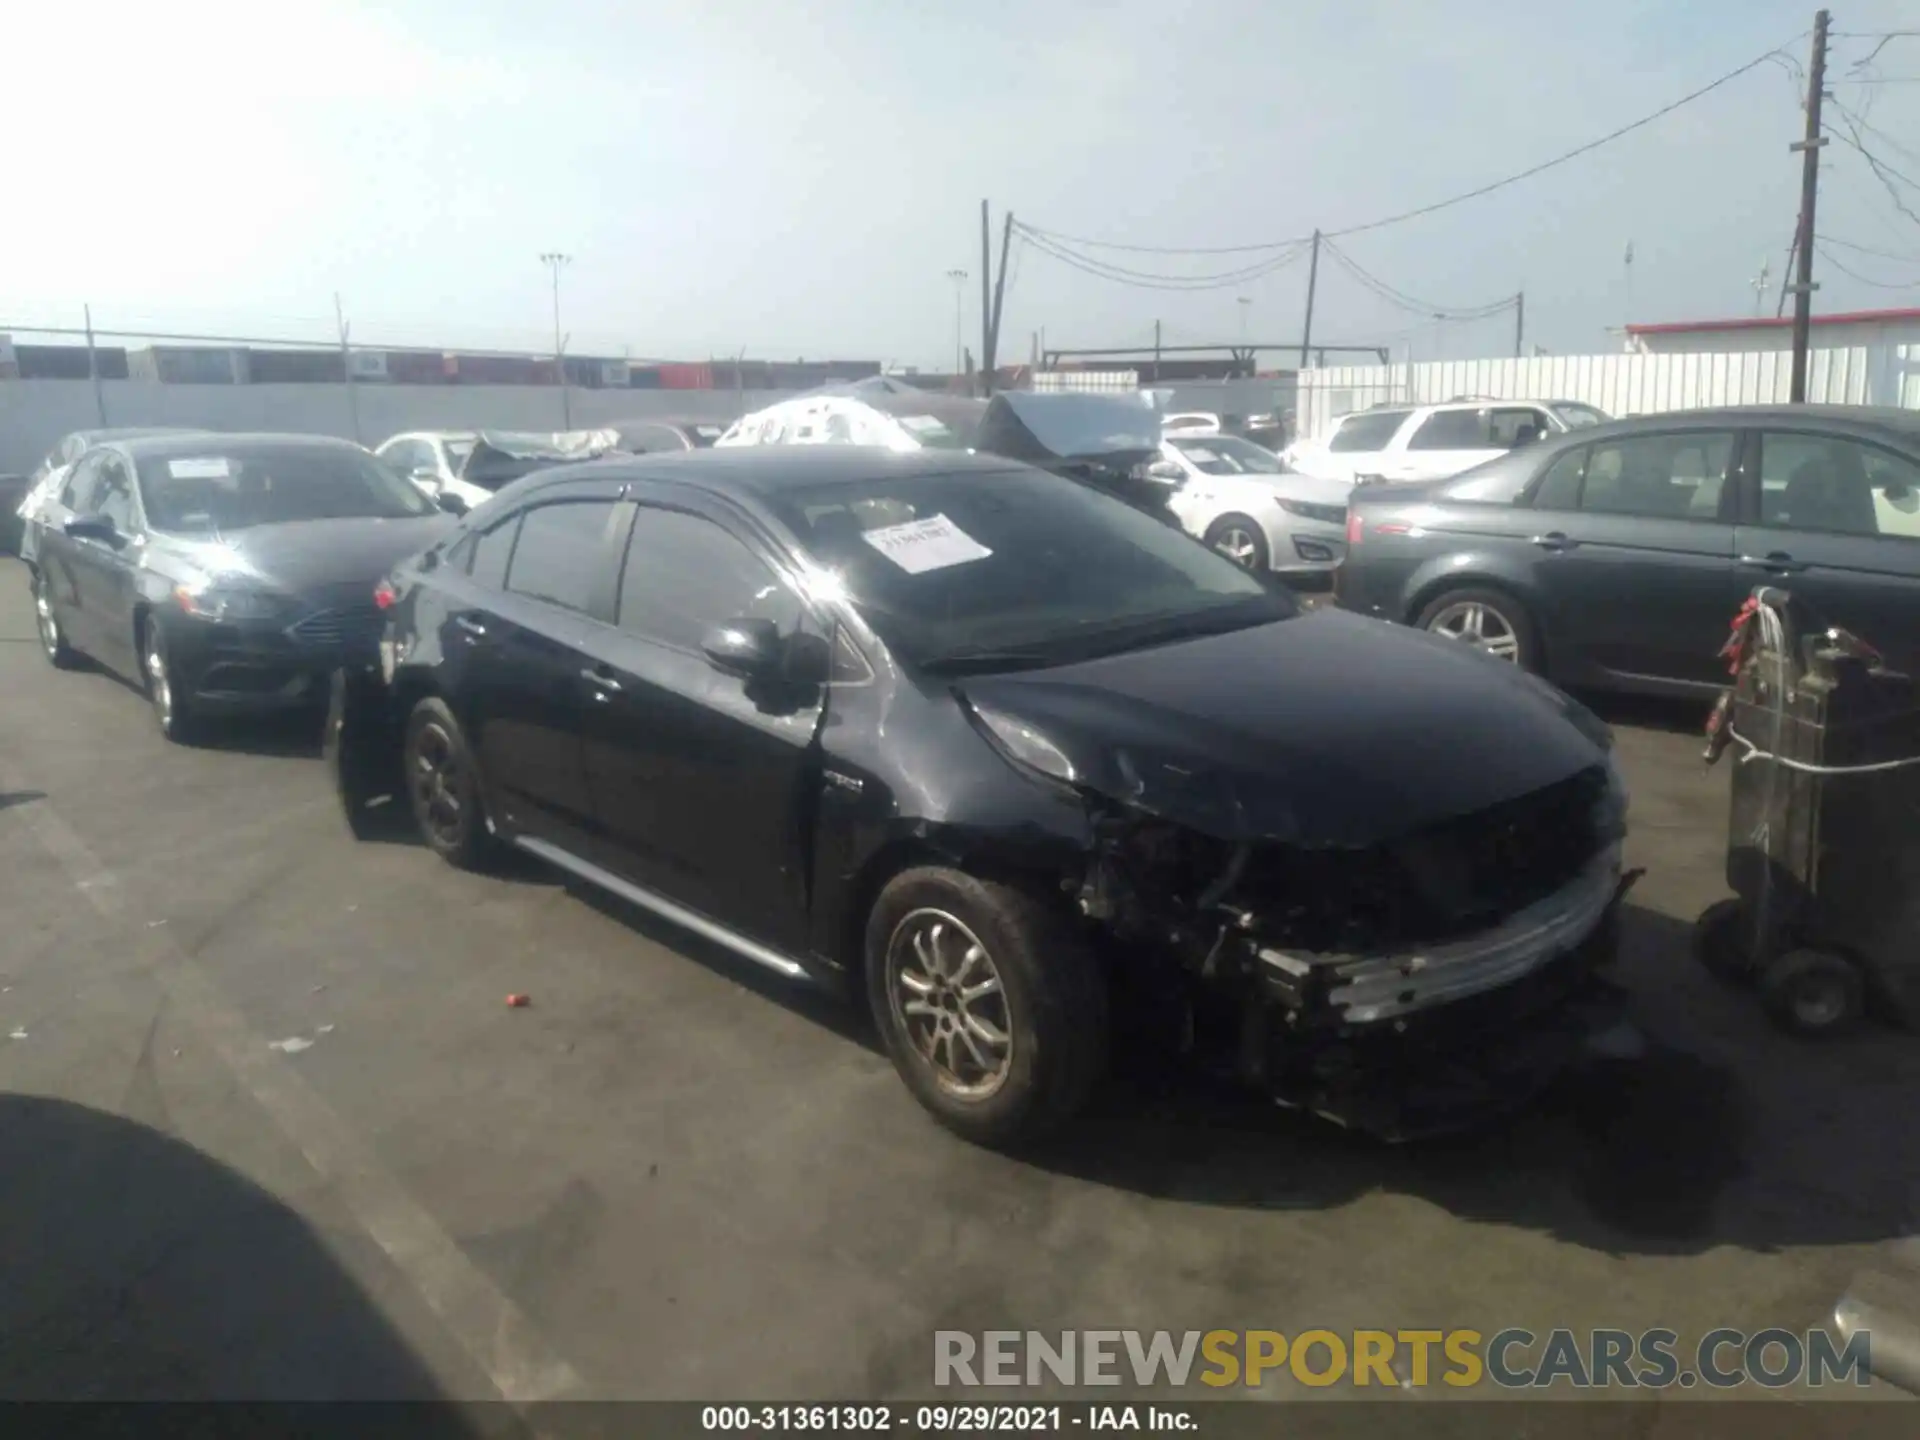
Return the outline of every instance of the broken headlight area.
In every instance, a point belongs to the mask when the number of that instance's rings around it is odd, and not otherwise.
[[[1131,968],[1147,968],[1158,1014],[1178,1017],[1180,1043],[1213,1067],[1269,1089],[1277,1100],[1396,1137],[1446,1127],[1439,1117],[1524,1096],[1575,1035],[1616,1016],[1618,1008],[1595,973],[1612,957],[1614,915],[1627,883],[1620,875],[1624,796],[1613,767],[1600,763],[1552,786],[1424,830],[1366,847],[1324,848],[1274,842],[1234,844],[1112,804],[1096,801],[1094,854],[1078,898],[1081,910],[1104,927]]]

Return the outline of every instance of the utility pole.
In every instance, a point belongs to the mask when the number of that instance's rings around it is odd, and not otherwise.
[[[1525,295],[1524,290],[1516,294],[1515,301],[1516,316],[1515,327],[1515,358],[1522,358],[1524,353]]]
[[[1816,13],[1812,45],[1804,140],[1791,146],[1803,154],[1802,196],[1798,230],[1790,401],[1795,404],[1805,403],[1806,391],[1813,283],[1812,270],[1820,149],[1826,144],[1821,121],[1830,14],[1824,8]]]
[[[997,376],[998,351],[1011,238],[1014,216],[1010,210],[1004,218],[1000,255],[994,283],[984,365],[985,383],[983,394],[991,396]]]
[[[1152,383],[1158,385],[1160,381],[1162,337],[1162,326],[1160,321],[1156,320],[1154,324],[1154,351]]]
[[[1317,280],[1317,270],[1322,238],[1320,230],[1316,229],[1313,233],[1303,326],[1300,361],[1300,368],[1304,370],[1308,365]]]
[[[991,307],[992,257],[991,252],[989,202],[983,198],[980,211],[981,273],[981,356],[983,362],[990,351],[992,318]],[[987,392],[983,385],[980,393],[983,397]]]
[[[104,429],[107,425],[107,414],[99,368],[89,304],[83,307],[89,370],[99,424]]]
[[[969,273],[959,267],[946,271],[947,278],[953,283],[955,311],[954,330],[954,374],[962,374],[963,348],[964,283]]]
[[[571,256],[558,252],[546,252],[539,257],[550,269],[552,276],[552,295],[556,376],[562,400],[563,418],[562,431],[571,430],[570,407],[570,395],[565,372],[560,313],[560,275],[563,268],[571,263]]]
[[[345,387],[353,438],[356,443],[362,443],[357,404],[357,396],[349,346],[349,326],[345,319],[340,293],[335,292],[334,297]]]
[[[1251,297],[1242,296],[1237,298],[1237,302],[1239,317],[1239,338],[1243,346],[1246,342],[1248,330],[1248,318],[1252,301]]]

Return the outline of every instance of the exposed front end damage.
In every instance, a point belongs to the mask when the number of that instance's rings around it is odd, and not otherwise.
[[[1096,837],[1076,903],[1115,941],[1116,961],[1178,1043],[1210,1068],[1267,1090],[1275,1100],[1393,1140],[1453,1128],[1529,1098],[1594,1034],[1621,1022],[1619,995],[1599,974],[1614,954],[1617,904],[1636,876],[1622,872],[1625,796],[1613,765],[1598,763],[1544,789],[1374,845],[1330,847],[1256,840],[1226,841],[1110,799],[1086,795]]]

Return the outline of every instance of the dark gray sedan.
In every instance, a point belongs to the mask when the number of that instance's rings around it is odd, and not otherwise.
[[[1778,584],[1807,599],[1828,622],[1855,631],[1909,672],[1920,666],[1920,413],[1895,409],[1802,405],[1656,414],[1585,428],[1538,443],[1448,479],[1424,484],[1356,487],[1349,515],[1348,555],[1335,580],[1339,603],[1350,610],[1451,635],[1551,678],[1563,686],[1678,694],[1705,693],[1726,681],[1719,651],[1743,599],[1758,583]]]

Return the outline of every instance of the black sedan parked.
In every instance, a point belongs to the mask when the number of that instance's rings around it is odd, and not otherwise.
[[[453,520],[355,444],[318,437],[210,434],[99,445],[73,463],[59,498],[65,520],[46,534],[31,573],[41,643],[50,661],[65,668],[88,656],[144,686],[164,734],[182,742],[215,713],[318,704],[329,671],[360,656],[372,657],[381,622],[373,586],[398,558],[428,545]]]
[[[1717,658],[1733,616],[1757,584],[1785,586],[1830,623],[1852,630],[1911,673],[1920,663],[1920,413],[1861,407],[1783,406],[1656,414],[1579,429],[1438,482],[1356,488],[1350,508],[1347,557],[1335,584],[1343,607],[1461,639],[1567,686],[1703,695],[1726,684],[1725,664]]]
[[[1072,1113],[1098,1078],[1118,1014],[1147,1036],[1193,1047],[1278,1098],[1396,1135],[1434,1124],[1460,1100],[1509,1101],[1567,1048],[1611,945],[1623,799],[1604,726],[1549,686],[1461,647],[1330,611],[1304,615],[1291,596],[1133,508],[1071,480],[994,457],[839,447],[739,448],[550,470],[517,483],[465,518],[459,535],[396,570],[380,674],[336,675],[327,753],[349,807],[403,787],[429,846],[466,867],[508,842],[783,974],[862,987],[902,1077],[925,1106],[962,1135],[1005,1144]]]

